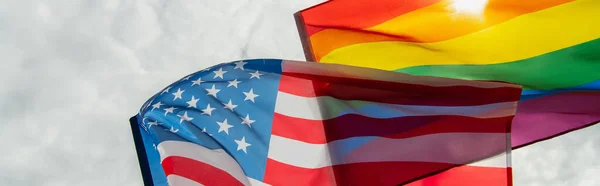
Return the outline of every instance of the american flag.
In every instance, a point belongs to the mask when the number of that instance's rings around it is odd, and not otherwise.
[[[220,64],[186,76],[158,92],[143,105],[136,117],[146,144],[145,149],[154,185],[389,185],[406,184],[452,168],[467,165],[480,171],[501,170],[498,178],[509,184],[510,173],[507,155],[510,149],[510,123],[514,115],[521,88],[515,85],[496,82],[471,81],[431,77],[420,77],[399,73],[350,66],[269,59],[255,59]]]

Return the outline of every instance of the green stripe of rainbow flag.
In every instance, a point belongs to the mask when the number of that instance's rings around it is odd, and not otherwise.
[[[555,0],[533,1],[511,0],[423,0],[407,1],[385,0],[337,0],[326,2],[297,13],[296,17],[308,61],[334,63],[374,68],[426,76],[437,76],[475,80],[505,81],[522,85],[524,89],[518,111],[512,126],[512,147],[516,148],[594,124],[600,120],[600,23],[600,0]]]

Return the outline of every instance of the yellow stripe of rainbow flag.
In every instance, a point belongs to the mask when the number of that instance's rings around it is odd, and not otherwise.
[[[592,40],[600,37],[600,27],[599,20],[590,17],[598,16],[600,9],[600,1],[586,0],[566,4],[520,16],[513,19],[478,32],[439,42],[427,43],[421,43],[397,41],[387,41],[369,42],[346,45],[335,49],[323,56],[319,61],[331,63],[337,63],[388,70],[394,70],[413,66],[424,65],[463,64],[493,64],[524,59],[539,55]],[[339,42],[344,42],[344,38],[337,37],[338,32],[321,32],[314,34],[311,38],[314,50],[318,50],[325,45],[331,45],[331,42],[318,42],[323,38],[339,38]],[[451,32],[441,28],[436,30],[441,34]],[[564,34],[577,33],[564,38]],[[417,35],[422,35],[424,32],[413,32]],[[359,38],[361,33],[353,32]]]

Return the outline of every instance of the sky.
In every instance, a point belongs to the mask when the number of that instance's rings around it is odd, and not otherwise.
[[[228,0],[210,1],[188,0],[55,0],[51,1],[33,0],[0,0],[0,149],[0,184],[5,185],[30,186],[78,185],[99,186],[111,185],[134,186],[143,185],[128,121],[149,97],[171,83],[188,74],[219,63],[251,58],[271,58],[305,60],[292,13],[319,3],[323,0]],[[512,162],[515,186],[581,186],[600,185],[600,134],[600,124],[546,141],[513,151]]]

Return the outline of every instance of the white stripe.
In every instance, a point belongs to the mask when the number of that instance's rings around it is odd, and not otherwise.
[[[255,186],[271,186],[271,185],[264,183],[258,180],[256,180],[252,178],[248,177],[249,181],[250,181],[250,185]]]
[[[328,166],[332,164],[330,157],[329,150],[327,144],[311,144],[275,135],[271,135],[269,152],[268,153],[268,158],[287,164],[299,167],[310,168],[319,168]]]
[[[507,151],[491,157],[472,163],[469,164],[470,166],[485,167],[503,168],[512,167],[511,156],[512,151],[511,150],[512,146],[508,148],[507,147]],[[507,141],[506,142],[507,144],[511,144],[510,138],[511,139],[510,133],[507,133],[506,136]]]
[[[189,158],[198,161],[205,163],[222,170],[228,173],[239,181],[245,185],[249,185],[249,181],[239,165],[231,156],[221,149],[215,150],[211,150],[199,145],[193,143],[180,141],[162,141],[157,147],[160,154],[161,162],[166,158],[170,156],[177,156]]]
[[[199,183],[184,177],[172,174],[168,176],[167,177],[167,181],[168,179],[169,186],[203,186],[203,184]]]
[[[509,116],[514,115],[516,108],[516,102],[506,102],[474,106],[431,106],[409,105],[400,105],[365,101],[353,100],[340,100],[329,96],[309,97],[304,97],[282,92],[278,92],[275,109],[275,112],[287,116],[312,120],[324,120],[338,117],[339,113],[335,113],[336,111],[345,110],[341,115],[353,113],[363,115],[374,118],[391,118],[389,114],[385,114],[378,112],[367,113],[360,109],[366,105],[370,107],[385,108],[381,110],[390,113],[405,113],[404,116],[421,116],[444,115],[452,115],[467,116],[479,118],[489,118]],[[324,103],[328,107],[323,107]]]
[[[282,64],[282,70],[285,72],[310,74],[335,77],[354,78],[382,81],[406,83],[429,86],[445,87],[450,86],[465,86],[483,88],[490,88],[509,87],[518,88],[521,86],[505,83],[495,82],[475,81],[456,79],[439,77],[423,76],[416,76],[404,73],[360,67],[345,65],[320,63],[320,65],[316,65],[311,62],[307,62],[288,60],[284,60]]]
[[[486,167],[503,168],[510,167],[510,161],[506,158],[510,158],[510,156],[507,156],[507,153],[502,153],[492,157],[477,161],[478,162],[471,163],[467,165],[471,166]]]
[[[333,165],[345,164],[363,162],[433,162],[442,163],[465,164],[471,162],[464,157],[473,157],[474,155],[483,153],[475,150],[480,149],[497,150],[493,153],[500,153],[504,152],[505,146],[490,146],[490,144],[506,143],[506,133],[439,133],[402,139],[393,139],[378,137],[357,137],[334,141],[326,144],[312,144],[274,135],[271,136],[270,146],[268,157],[274,160],[290,165],[306,168],[320,168]],[[361,146],[344,153],[342,149],[347,148],[350,143],[360,145],[351,145],[349,146]],[[360,140],[370,138],[374,140]],[[367,143],[359,143],[363,141]]]

